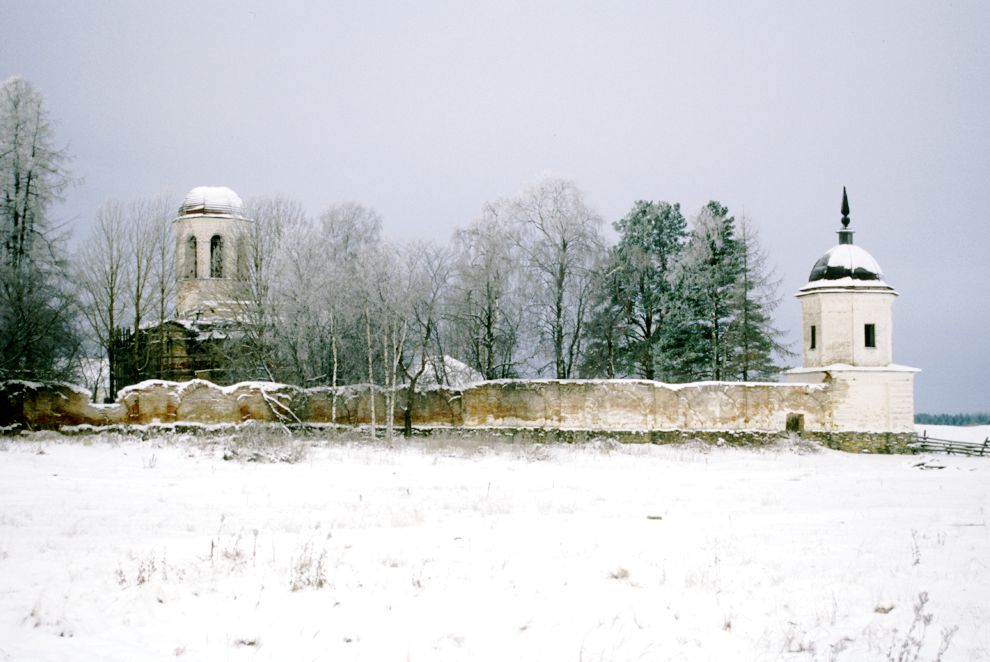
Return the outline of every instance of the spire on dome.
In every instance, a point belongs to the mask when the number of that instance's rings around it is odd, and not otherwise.
[[[842,224],[844,228],[848,228],[849,222],[849,210],[850,212],[846,189],[847,188],[843,187],[843,196],[841,209],[842,217]]]
[[[852,238],[853,232],[848,229],[850,221],[849,216],[849,206],[846,188],[843,186],[843,196],[841,208],[842,218],[841,217],[842,229],[838,232],[839,236],[839,244],[853,244],[853,239]]]

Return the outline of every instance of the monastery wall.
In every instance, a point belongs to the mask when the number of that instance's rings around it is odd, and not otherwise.
[[[734,430],[784,432],[790,417],[808,431],[842,431],[844,423],[859,431],[870,431],[845,412],[834,410],[837,394],[843,404],[849,401],[847,386],[837,389],[831,384],[721,383],[665,384],[651,381],[505,380],[479,383],[464,389],[435,389],[414,393],[412,425],[421,427],[506,428],[544,428],[597,431]],[[235,424],[251,420],[293,423],[367,424],[372,420],[368,386],[305,389],[279,384],[251,382],[222,387],[199,379],[186,382],[147,381],[121,390],[115,403],[100,405],[91,403],[87,391],[77,387],[13,381],[0,384],[0,424],[53,428],[76,425],[203,423]],[[376,421],[381,425],[386,412],[384,392],[375,388]],[[407,392],[397,392],[395,422],[400,426]]]
[[[601,432],[624,440],[663,442],[697,439],[713,441],[726,437],[734,443],[761,443],[790,429],[837,449],[903,452],[913,430],[911,373],[890,374],[886,380],[858,380],[855,375],[838,375],[816,383],[720,383],[666,384],[652,381],[506,380],[482,382],[463,389],[433,389],[414,393],[411,424],[418,429],[454,428],[467,433],[488,430],[524,438],[574,440]],[[387,410],[384,391],[361,386],[304,389],[275,383],[249,382],[223,387],[201,380],[183,382],[149,381],[123,389],[113,404],[92,404],[86,390],[76,386],[15,381],[0,383],[0,426],[56,429],[76,426],[143,425],[234,425],[249,421],[292,424],[368,425],[371,420],[371,391],[374,395],[375,421],[381,427]],[[394,424],[401,429],[407,393],[404,389],[397,392]]]

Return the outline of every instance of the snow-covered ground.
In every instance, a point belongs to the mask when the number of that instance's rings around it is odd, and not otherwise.
[[[888,660],[921,647],[921,660],[935,659],[947,631],[957,628],[943,660],[990,659],[990,458],[853,455],[799,445],[759,450],[696,446],[502,445],[452,439],[397,444],[336,442],[276,449],[296,463],[248,463],[249,448],[224,461],[225,443],[199,438],[136,439],[111,435],[66,438],[44,435],[0,442],[0,660]]]
[[[990,437],[990,425],[964,426],[930,425],[926,424],[916,424],[915,427],[917,435],[922,435],[926,434],[930,438],[977,443],[983,442]]]

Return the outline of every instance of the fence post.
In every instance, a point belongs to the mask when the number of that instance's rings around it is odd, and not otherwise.
[[[990,444],[990,436],[988,436],[985,440],[980,450],[980,456],[982,457]]]

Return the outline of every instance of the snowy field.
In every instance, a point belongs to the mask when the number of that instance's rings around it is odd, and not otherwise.
[[[359,442],[293,443],[274,448],[255,432],[242,439],[163,437],[142,441],[118,435],[0,439],[0,660],[887,660],[934,660],[948,642],[943,660],[990,660],[990,458],[852,455],[799,444],[759,450],[698,446],[504,445],[452,439],[395,444]],[[253,449],[294,463],[251,461]]]

